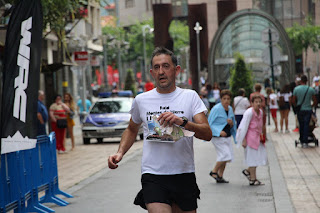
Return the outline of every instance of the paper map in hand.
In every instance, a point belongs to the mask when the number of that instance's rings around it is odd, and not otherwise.
[[[172,143],[177,141],[183,137],[192,137],[194,134],[194,132],[189,131],[182,128],[176,125],[170,126],[172,127],[167,126],[165,127],[160,125],[160,124],[157,119],[157,116],[152,116],[152,120],[148,123],[148,126],[149,132],[146,138],[146,140],[158,142],[170,142]]]

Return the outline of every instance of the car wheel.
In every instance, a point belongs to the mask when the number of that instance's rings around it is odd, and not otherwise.
[[[141,141],[142,140],[145,138],[143,138],[143,134],[140,134],[139,136]]]
[[[83,138],[83,144],[90,144],[90,138]]]
[[[103,143],[103,138],[97,138],[98,143]]]

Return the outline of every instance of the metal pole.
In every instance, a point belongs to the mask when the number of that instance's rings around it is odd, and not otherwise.
[[[107,68],[108,64],[106,63],[108,63],[107,58],[107,51],[106,42],[104,38],[103,41],[103,73],[105,88],[108,89],[108,77]]]
[[[143,47],[144,63],[144,70],[142,72],[142,81],[145,82],[146,82],[146,78],[147,66],[146,51],[146,42],[145,35],[146,37],[145,32],[145,28],[143,28]]]
[[[200,87],[201,89],[200,83],[201,85],[200,74],[201,69],[200,52],[200,43],[199,36],[200,32],[202,29],[202,28],[199,23],[200,22],[196,22],[196,24],[194,28],[195,32],[196,30],[197,47],[197,57],[198,73],[198,86],[197,91],[200,92]]]
[[[272,33],[270,27],[268,31],[269,37],[269,43],[270,59],[270,65],[272,77],[272,86],[275,91],[275,86],[274,71],[273,57],[272,42]]]
[[[119,80],[119,89],[122,89],[122,76],[123,78],[122,74],[123,76],[121,64],[122,63],[121,60],[121,45],[119,40],[118,45],[118,53],[117,58],[118,64]]]

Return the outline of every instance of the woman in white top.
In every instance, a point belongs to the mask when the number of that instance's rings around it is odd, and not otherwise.
[[[284,86],[283,87],[278,94],[279,101],[280,117],[280,127],[281,133],[283,130],[283,124],[285,121],[285,133],[289,133],[288,124],[288,117],[290,109],[291,98],[292,94],[290,90],[290,85],[288,84]]]
[[[243,117],[244,112],[250,107],[250,103],[247,97],[245,97],[245,90],[242,88],[240,88],[238,92],[238,96],[235,97],[233,103],[233,108],[235,116],[236,121],[237,123],[237,127],[239,126],[241,121]]]
[[[215,82],[212,90],[213,94],[213,97],[215,101],[215,104],[220,103],[220,90],[219,86],[217,82]]]
[[[278,97],[274,92],[274,90],[270,88],[269,97],[269,106],[270,110],[275,126],[274,132],[278,132],[277,117],[278,103],[277,105]]]

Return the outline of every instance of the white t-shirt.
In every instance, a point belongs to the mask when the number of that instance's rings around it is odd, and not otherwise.
[[[148,123],[153,115],[158,115],[169,110],[179,117],[186,116],[191,122],[196,114],[203,112],[207,113],[207,109],[198,95],[195,91],[187,89],[182,89],[177,86],[174,92],[167,94],[161,94],[156,91],[156,88],[150,91],[137,95],[133,102],[130,112],[131,113],[133,122],[138,124],[142,123],[144,130],[144,135],[148,135]],[[178,174],[195,172],[193,142],[193,137],[185,137],[173,143],[149,141],[144,136],[143,152],[141,170],[142,174],[146,173],[167,175],[172,174]]]
[[[212,90],[213,92],[213,97],[215,100],[219,100],[220,98],[220,90],[216,89]]]
[[[289,98],[292,96],[292,92],[286,93],[282,93],[278,92],[278,97],[283,96],[284,97],[284,101],[287,102],[289,102]]]
[[[269,105],[270,109],[278,109],[277,97],[279,97],[275,94],[273,93],[269,95],[269,100],[270,98]]]
[[[250,103],[247,97],[240,96],[236,96],[234,99],[234,105],[235,109],[234,114],[237,115],[243,115],[246,110],[247,110],[250,105]]]

